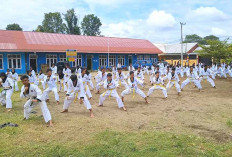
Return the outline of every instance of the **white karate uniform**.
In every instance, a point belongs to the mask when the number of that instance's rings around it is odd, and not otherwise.
[[[55,67],[51,67],[52,73],[53,75],[57,74],[57,66],[53,66]]]
[[[153,82],[154,86],[150,88],[147,94],[147,96],[150,96],[154,91],[154,90],[158,89],[162,90],[162,91],[164,95],[166,99],[167,97],[167,91],[165,87],[162,85],[164,85],[163,80],[160,76],[157,80],[156,77],[153,77]]]
[[[45,84],[49,85],[48,86],[48,88],[43,91],[45,92],[43,92],[45,100],[49,99],[49,94],[52,90],[55,96],[56,101],[59,101],[59,95],[57,91],[56,78],[56,76],[52,74],[49,79],[48,76],[45,76],[44,79]]]
[[[213,79],[210,78],[210,74],[211,76],[210,71],[208,68],[205,72],[205,70],[201,71],[200,75],[201,77],[200,78],[200,82],[203,80],[207,80],[212,86],[213,88],[215,85],[215,84],[213,80]]]
[[[117,86],[123,85],[127,90],[128,86],[125,80],[126,78],[125,74],[122,72],[119,74],[119,72],[116,73],[116,78],[115,83],[116,81]]]
[[[181,91],[180,86],[178,82],[179,82],[179,78],[177,74],[175,73],[173,77],[171,72],[170,74],[169,72],[168,77],[168,79],[169,81],[167,85],[166,86],[167,92],[170,88],[171,89],[172,86],[175,85],[175,87],[178,93],[182,92]]]
[[[15,91],[19,91],[18,84],[18,74],[15,72],[16,73],[12,74],[12,78],[14,85]]]
[[[143,81],[144,79],[143,73],[141,69],[139,73],[137,69],[134,73],[134,76],[139,79]]]
[[[12,72],[6,72],[7,77],[8,77],[12,79]]]
[[[50,121],[51,119],[51,115],[43,96],[42,91],[38,88],[39,87],[33,84],[30,84],[29,91],[29,93],[24,95],[25,87],[26,86],[22,86],[21,91],[20,98],[30,98],[27,101],[24,106],[24,118],[28,119],[30,115],[31,111],[35,105],[40,105],[41,110],[45,121],[46,123]],[[33,99],[37,99],[39,101],[37,102],[32,102]]]
[[[39,74],[38,79],[39,77],[39,82],[41,82],[43,89],[44,91],[45,87],[45,81],[44,80],[45,76],[42,72],[42,74]]]
[[[14,89],[13,90],[14,84],[12,79],[7,77],[4,83],[2,81],[2,87],[3,89],[1,93],[0,94],[0,102],[2,105],[6,105],[7,110],[8,109],[11,109],[12,107],[12,102],[11,97],[13,93]],[[9,88],[6,87],[11,87]]]
[[[82,80],[85,92],[86,95],[90,98],[92,98],[92,94],[91,94],[88,84],[88,79],[89,79],[87,75],[85,73],[83,77],[82,74],[77,77]]]
[[[113,67],[112,70],[112,78],[114,79],[116,75],[117,69],[117,67]]]
[[[99,71],[95,78],[96,82],[96,90],[99,91],[101,85],[102,86],[104,83],[104,82],[107,78],[107,74],[105,71],[104,76],[101,71]]]
[[[223,68],[222,67],[218,68],[217,73],[217,74],[220,78],[225,77],[223,78],[227,78],[227,77],[225,73]]]
[[[68,84],[68,90],[66,94],[67,96],[64,101],[64,104],[63,109],[66,110],[67,110],[72,102],[77,99],[83,98],[83,102],[86,107],[88,110],[92,109],[91,105],[85,94],[83,83],[81,79],[78,79],[77,82],[76,86],[74,86],[72,81],[73,80],[69,79]]]
[[[64,87],[64,90],[66,93],[67,89],[67,84],[71,75],[71,70],[69,68],[65,69],[66,68],[63,69],[64,79],[63,83]]]
[[[31,74],[34,76],[36,76],[36,74],[34,70],[31,70]]]
[[[187,76],[188,78],[184,81],[183,81],[181,85],[181,89],[182,89],[188,84],[191,82],[192,82],[196,85],[198,89],[202,89],[202,87],[199,80],[198,81],[199,77],[196,72],[189,73],[191,72],[189,71],[187,72]]]
[[[29,79],[29,83],[32,84],[38,85],[38,84],[37,80],[36,75],[31,74],[31,76],[28,75]]]
[[[88,80],[87,78],[87,80],[91,88],[94,89],[94,86],[92,80],[92,76],[89,72],[89,75],[87,75]]]
[[[112,80],[109,82],[108,82],[107,78],[104,82],[104,85],[103,85],[105,89],[107,89],[104,93],[100,95],[99,104],[99,105],[103,105],[103,103],[106,98],[106,97],[110,97],[111,96],[115,98],[116,98],[116,100],[118,104],[118,108],[122,108],[124,105],[116,90],[117,84],[114,80]],[[110,86],[108,85],[111,84]]]
[[[135,68],[132,66],[128,66],[128,72],[126,76],[127,79],[130,75],[130,71],[135,71]]]
[[[118,63],[117,66],[117,68],[122,68],[122,65]]]
[[[144,82],[134,77],[134,78],[133,82],[129,77],[128,80],[128,88],[121,93],[121,96],[124,97],[124,96],[129,94],[131,93],[133,94],[133,98],[135,97],[135,93],[139,94],[141,97],[146,98],[146,96],[143,91],[138,88],[138,84],[142,85],[143,86],[144,86],[143,83]]]

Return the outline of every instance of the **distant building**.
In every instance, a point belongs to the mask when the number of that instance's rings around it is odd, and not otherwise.
[[[159,54],[159,60],[164,60],[168,62],[170,64],[176,64],[181,62],[181,44],[153,44],[160,49],[163,53]],[[201,49],[198,45],[197,43],[183,43],[183,65],[192,65],[193,63],[197,64],[200,62],[204,62],[208,64],[209,64],[209,60],[205,59],[202,58],[198,56],[197,50],[199,50]]]
[[[116,65],[119,62],[121,62],[122,66],[128,66],[131,62],[132,64],[139,60],[147,60],[158,61],[158,54],[163,52],[150,42],[148,40],[134,39],[123,38],[105,37],[86,36],[76,35],[72,35],[52,33],[33,32],[17,31],[12,31],[0,30],[0,72],[8,69],[15,68],[17,73],[21,74],[25,73],[31,67],[38,72],[43,64],[47,64],[50,67],[52,63],[56,63],[60,61],[66,61],[66,53],[65,53],[67,49],[77,50],[77,61],[69,63],[71,67],[81,66],[86,67],[91,70],[96,70],[100,66],[108,66],[108,51],[109,53],[109,67]]]

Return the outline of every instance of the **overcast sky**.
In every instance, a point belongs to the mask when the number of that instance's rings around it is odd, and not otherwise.
[[[101,20],[102,24],[101,31],[103,35],[108,36],[147,39],[154,43],[178,43],[180,40],[180,22],[186,22],[184,29],[184,35],[189,34],[197,34],[203,37],[212,34],[218,36],[222,39],[232,35],[232,0],[0,0],[0,29],[5,29],[8,23],[17,23],[22,27],[24,31],[31,31],[37,27],[37,25],[41,24],[45,13],[52,12],[59,12],[64,13],[69,9],[74,8],[79,18],[82,19],[84,15],[92,13],[98,16]]]

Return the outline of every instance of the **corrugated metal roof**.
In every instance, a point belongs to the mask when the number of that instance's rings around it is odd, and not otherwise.
[[[157,47],[163,52],[163,55],[168,54],[180,54],[181,52],[181,44],[153,44]],[[198,48],[198,44],[196,43],[183,43],[183,52],[186,53],[191,53],[197,49]]]
[[[0,51],[3,52],[21,52],[19,51],[26,52],[64,52],[68,49],[74,49],[79,52],[94,53],[108,53],[108,42],[109,46],[110,53],[125,53],[150,54],[154,54],[163,53],[159,49],[150,42],[148,40],[136,39],[123,38],[107,37],[84,36],[78,35],[72,35],[52,33],[34,32],[12,31],[0,30]]]

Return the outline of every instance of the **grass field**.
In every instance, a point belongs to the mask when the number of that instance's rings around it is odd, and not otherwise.
[[[89,113],[84,106],[77,103],[70,105],[69,113],[61,114],[65,93],[60,93],[60,105],[56,105],[53,94],[54,93],[50,93],[50,102],[47,104],[51,112],[55,127],[47,128],[44,122],[39,106],[35,107],[36,114],[32,114],[29,120],[23,121],[23,106],[26,100],[19,98],[19,92],[15,92],[12,97],[13,103],[13,112],[7,113],[5,107],[0,107],[0,123],[10,122],[17,123],[20,127],[7,127],[0,129],[0,156],[25,157],[30,156],[53,156],[102,157],[129,157],[136,156],[154,157],[191,156],[195,157],[198,156],[219,157],[223,156],[232,157],[232,151],[232,79],[217,79],[215,82],[218,89],[213,89],[207,81],[202,83],[203,89],[200,93],[193,85],[188,85],[178,97],[174,87],[168,94],[168,99],[163,99],[162,91],[155,91],[149,99],[150,104],[146,105],[141,97],[137,96],[133,99],[131,95],[126,96],[124,103],[128,110],[127,112],[118,109],[116,101],[112,98],[108,98],[104,103],[104,107],[97,107],[99,95],[93,93],[93,99],[91,103],[95,114],[95,118],[90,118]],[[146,77],[146,87],[142,90],[146,93],[151,86],[148,83],[148,77]],[[118,93],[120,94],[123,88],[119,88]],[[101,92],[105,91],[101,88]]]

